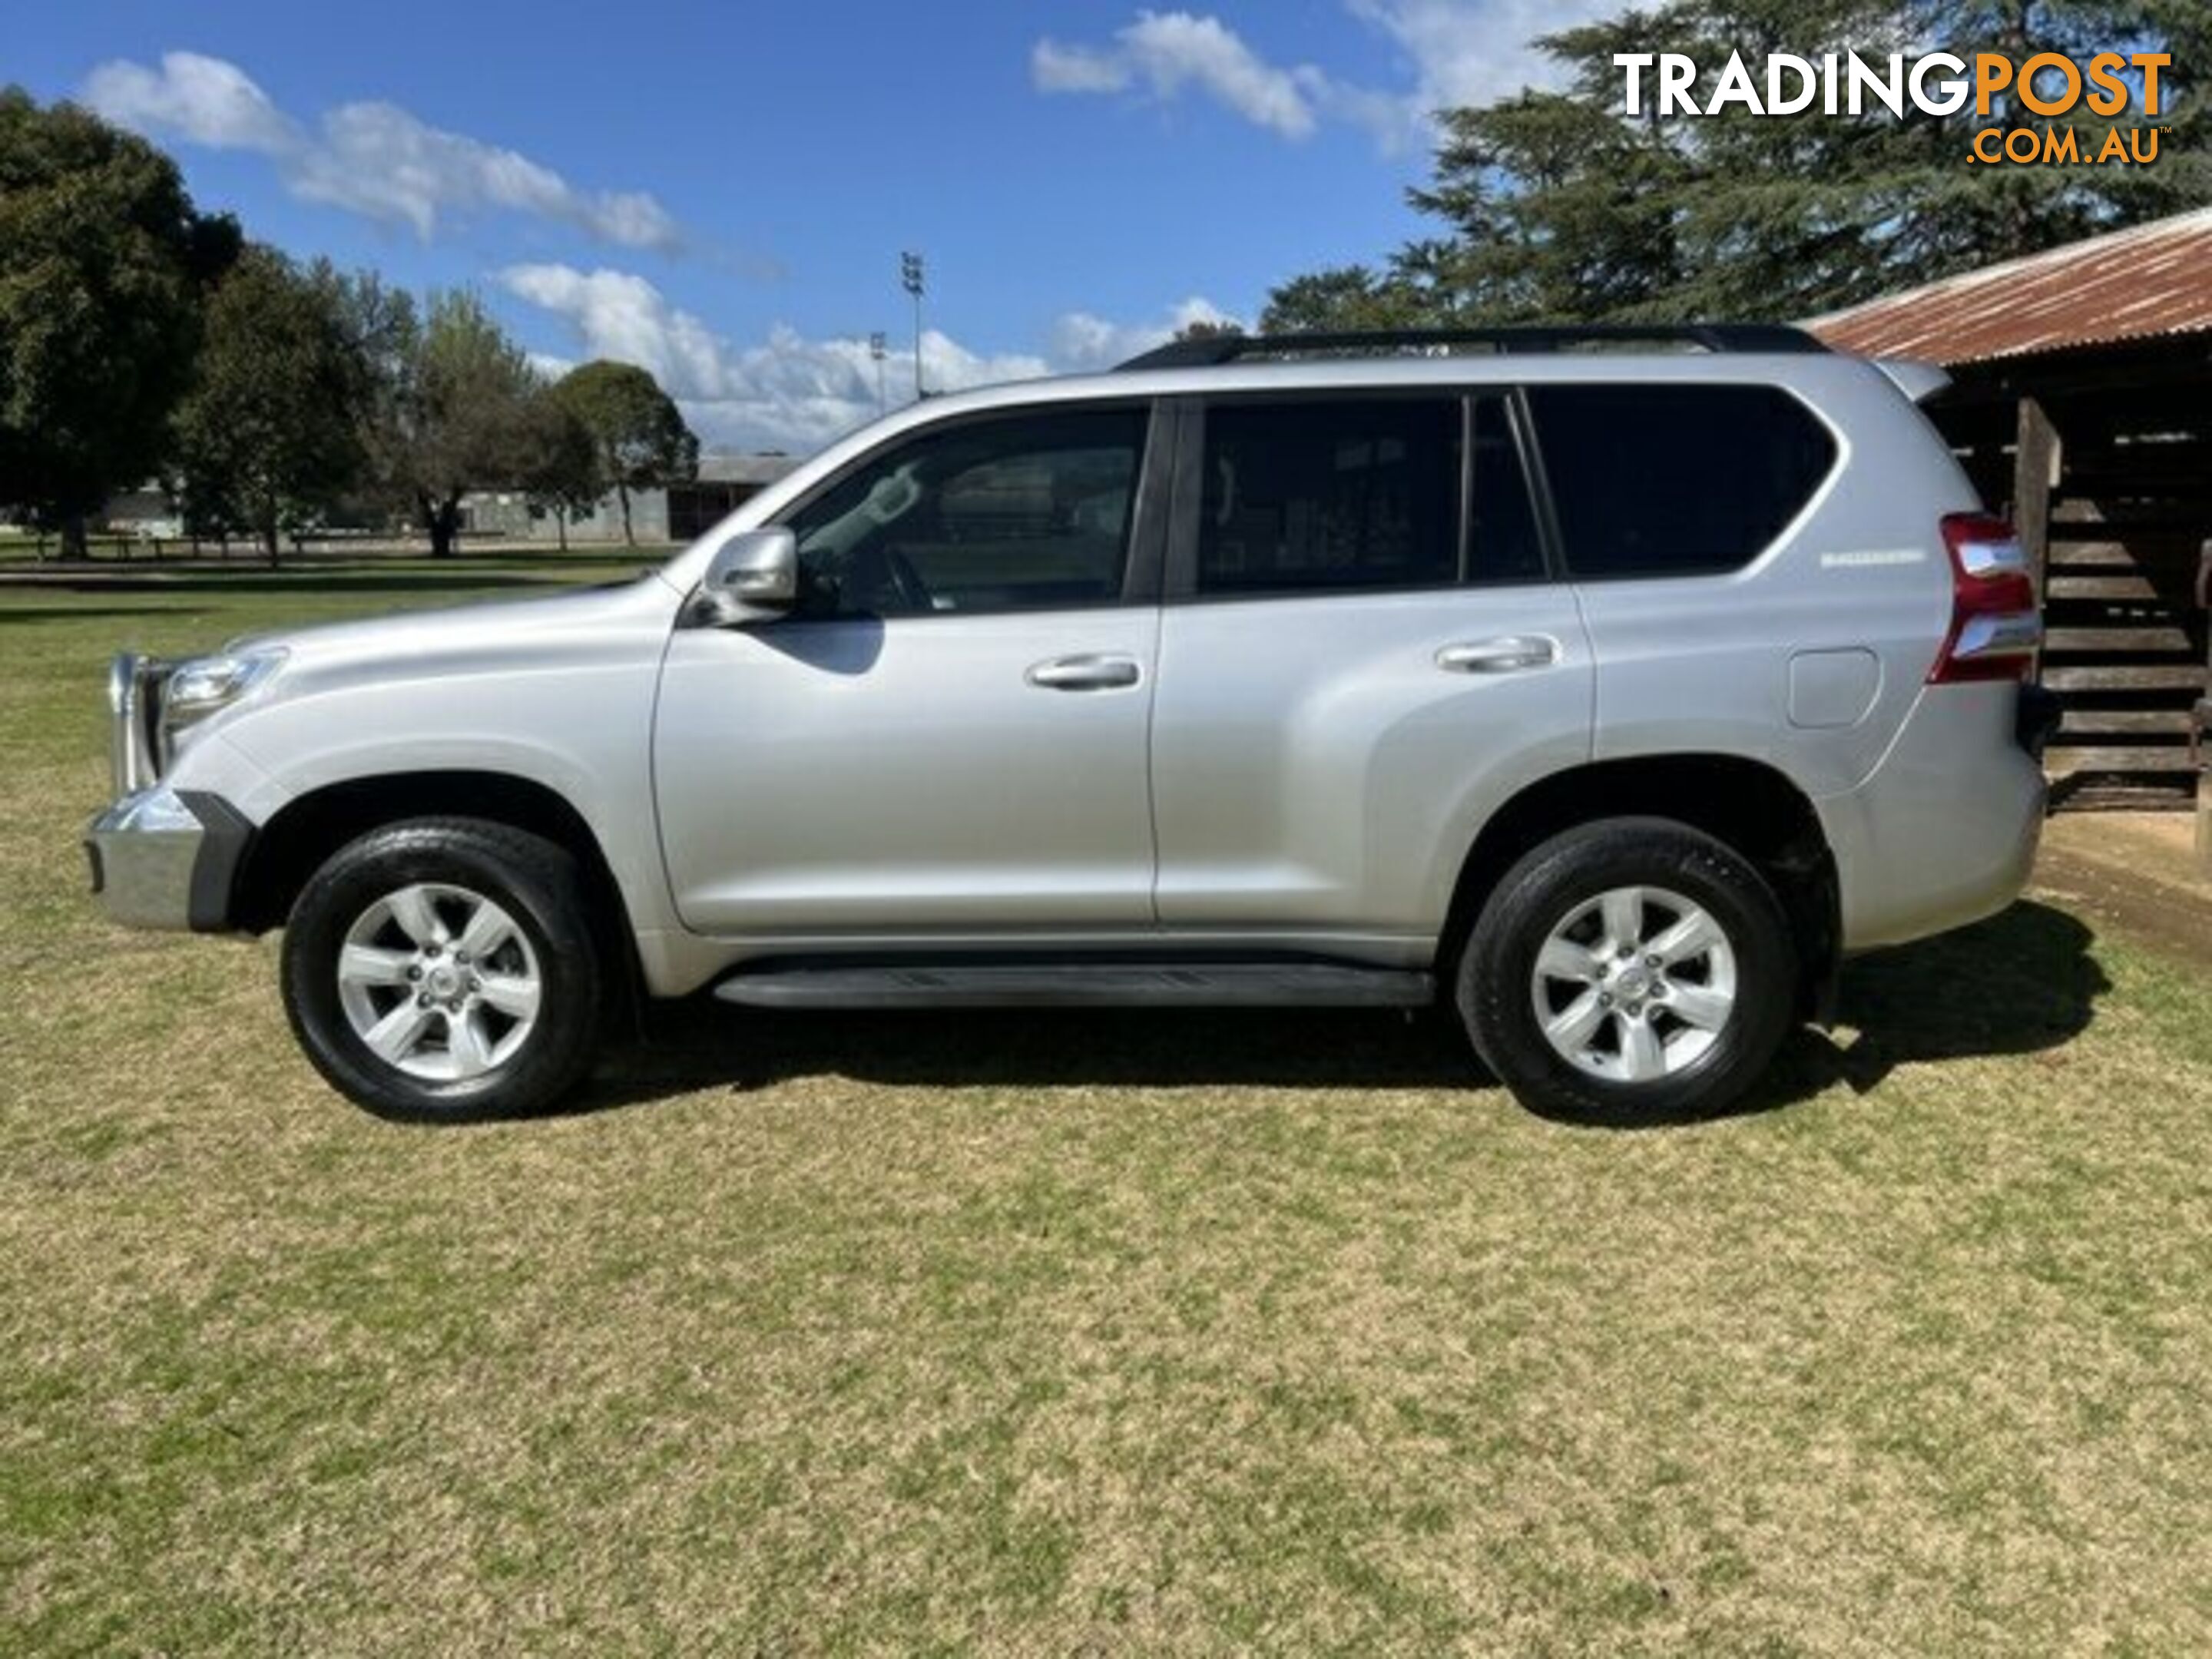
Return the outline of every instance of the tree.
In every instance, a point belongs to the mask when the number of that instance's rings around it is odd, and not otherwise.
[[[672,401],[647,371],[632,365],[599,359],[575,368],[557,383],[557,395],[589,431],[598,447],[600,472],[617,491],[621,505],[626,544],[635,545],[629,492],[688,481],[696,477],[697,442]]]
[[[361,373],[356,410],[357,441],[364,466],[340,510],[367,519],[384,519],[396,514],[416,517],[418,507],[403,477],[410,425],[405,411],[422,328],[413,296],[404,289],[390,287],[374,270],[339,271],[325,258],[311,267],[311,278],[328,294],[345,337],[347,351]]]
[[[190,380],[203,290],[236,256],[240,240],[234,222],[196,212],[173,162],[155,147],[65,103],[43,109],[18,88],[0,89],[0,504],[29,510],[41,525],[59,528],[64,557],[84,556],[86,517],[118,490],[143,484],[160,470],[173,410]]]
[[[542,388],[532,399],[528,453],[521,483],[532,513],[552,514],[557,520],[560,549],[568,550],[568,527],[571,515],[591,511],[607,492],[598,443],[573,408],[558,395],[556,387]]]
[[[1380,273],[1363,264],[1332,268],[1292,279],[1273,290],[1259,323],[1262,334],[1364,331],[1411,326],[1425,320],[1418,296],[1395,276]]]
[[[375,367],[368,401],[371,414],[370,450],[386,489],[419,520],[430,538],[433,556],[451,556],[459,532],[461,499],[471,489],[519,486],[530,464],[533,399],[539,380],[525,357],[471,293],[433,293],[419,324],[414,311],[371,283],[354,289],[354,325]]]
[[[210,299],[193,386],[177,416],[175,442],[187,518],[197,528],[249,529],[258,538],[272,567],[278,562],[283,532],[314,520],[359,477],[363,461],[362,427],[368,366],[350,337],[337,289],[326,275],[305,274],[274,249],[250,246]]]
[[[1431,181],[1409,198],[1443,233],[1398,251],[1381,270],[1354,266],[1294,279],[1274,290],[1261,324],[1267,331],[1537,321],[1786,320],[1836,309],[1881,294],[2212,200],[2212,117],[2191,94],[2212,45],[2200,0],[1669,0],[1669,3],[1554,33],[1536,42],[1568,71],[1565,88],[1444,112]],[[1814,61],[1852,49],[1878,63],[1890,52],[2001,51],[2019,62],[2045,50],[2082,59],[2124,42],[2125,51],[2170,49],[2175,62],[2162,76],[2161,157],[2156,167],[1994,167],[1969,164],[1969,143],[1979,127],[2027,124],[2025,110],[1930,117],[1909,104],[1905,117],[1756,116],[1739,105],[1714,116],[1660,115],[1648,72],[1642,115],[1626,116],[1615,52],[1685,52],[1705,70],[1704,94],[1735,51],[1757,74],[1769,53],[1787,52]],[[2064,118],[2092,149],[2106,127],[2136,124],[2139,111],[2100,118],[2081,106]]]

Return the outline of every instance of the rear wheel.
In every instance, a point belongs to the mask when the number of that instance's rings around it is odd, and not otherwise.
[[[556,1102],[588,1069],[598,1039],[602,977],[575,860],[556,844],[504,825],[469,819],[422,819],[377,830],[342,848],[310,879],[294,906],[283,943],[283,981],[288,1013],[306,1054],[331,1085],[373,1113],[404,1120],[462,1121],[538,1111]]]
[[[1795,1004],[1799,964],[1783,908],[1760,872],[1727,845],[1671,819],[1625,818],[1597,822],[1560,835],[1527,854],[1498,884],[1462,951],[1455,982],[1455,1005],[1478,1053],[1522,1103],[1546,1115],[1619,1124],[1708,1115],[1730,1105],[1764,1073],[1788,1030]]]

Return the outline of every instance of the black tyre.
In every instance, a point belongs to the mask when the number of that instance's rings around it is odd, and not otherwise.
[[[1671,819],[1625,817],[1595,822],[1561,834],[1528,854],[1498,883],[1467,941],[1455,979],[1455,1005],[1477,1052],[1523,1104],[1545,1115],[1618,1125],[1696,1118],[1723,1111],[1763,1076],[1794,1018],[1800,965],[1784,908],[1759,871],[1724,843]]]
[[[308,1057],[331,1085],[374,1114],[397,1120],[460,1121],[537,1112],[554,1104],[587,1073],[599,1041],[605,976],[574,858],[552,842],[501,824],[465,818],[422,818],[378,829],[341,848],[310,878],[294,904],[283,944],[282,982],[289,1021]]]

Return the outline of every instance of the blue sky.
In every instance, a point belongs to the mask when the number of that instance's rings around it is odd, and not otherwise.
[[[910,351],[912,314],[896,281],[900,250],[920,249],[929,264],[927,369],[933,386],[1097,365],[1141,347],[1192,315],[1254,316],[1271,284],[1308,268],[1381,254],[1419,229],[1402,192],[1425,171],[1424,109],[1509,92],[1544,70],[1523,45],[1533,33],[1608,8],[1600,0],[1231,0],[1182,9],[1124,4],[635,3],[612,8],[388,0],[358,17],[288,0],[178,6],[146,3],[46,6],[11,32],[5,74],[43,97],[75,96],[156,138],[180,159],[195,197],[292,253],[376,267],[408,287],[472,284],[549,366],[601,354],[641,361],[671,386],[710,444],[808,449],[875,413],[875,378],[861,342],[876,328]],[[912,368],[889,363],[894,403]]]

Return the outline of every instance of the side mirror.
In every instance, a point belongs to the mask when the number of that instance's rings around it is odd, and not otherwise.
[[[723,544],[714,553],[703,579],[703,590],[723,617],[733,619],[747,612],[785,608],[795,603],[799,591],[796,537],[788,527],[772,526],[739,532]]]

